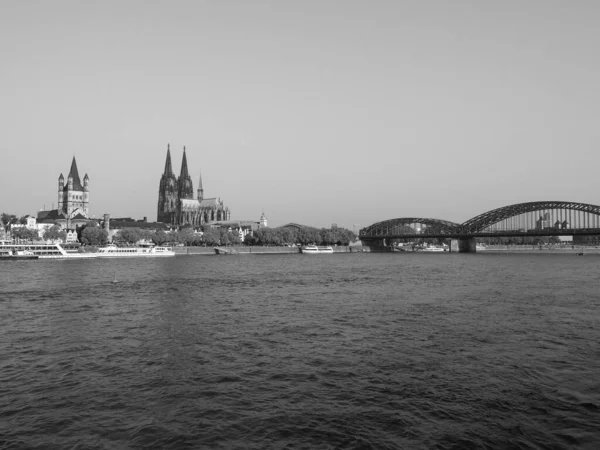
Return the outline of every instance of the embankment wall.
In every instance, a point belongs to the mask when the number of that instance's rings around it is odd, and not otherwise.
[[[234,250],[235,253],[240,254],[295,254],[299,253],[299,249],[296,247],[285,247],[251,246],[236,246],[232,247],[227,247],[228,250]],[[174,247],[173,250],[178,255],[215,255],[214,247]],[[350,251],[348,246],[334,246],[333,248],[335,253],[342,253]]]
[[[596,254],[600,254],[600,247],[596,246],[567,245],[561,246],[518,245],[490,245],[483,249],[477,249],[477,252],[507,252],[520,253],[524,252],[547,253],[577,253]]]

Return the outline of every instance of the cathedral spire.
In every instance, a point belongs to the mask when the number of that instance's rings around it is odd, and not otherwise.
[[[170,146],[168,143],[167,150],[167,154],[165,166],[164,175],[173,175],[171,160],[170,150]]]
[[[73,156],[72,164],[70,170],[69,174],[67,178],[71,177],[73,181],[73,189],[78,191],[82,190],[82,187],[80,178],[78,172],[75,156]]]
[[[186,149],[184,145],[183,150],[183,156],[181,169],[180,176],[181,180],[189,177],[186,154]]]
[[[186,151],[185,147],[184,147],[181,171],[180,175],[178,179],[178,193],[179,199],[193,199],[193,183],[191,178],[189,174],[187,163]]]

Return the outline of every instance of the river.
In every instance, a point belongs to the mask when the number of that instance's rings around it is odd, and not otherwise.
[[[260,449],[309,448],[436,449],[500,448],[539,449],[600,448],[600,255],[546,254],[347,253],[330,255],[178,256],[174,258],[3,262],[0,268],[0,448],[79,449],[161,448],[166,449],[228,448]]]

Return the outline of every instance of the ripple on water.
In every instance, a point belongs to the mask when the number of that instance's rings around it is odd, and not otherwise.
[[[81,261],[76,279],[69,264],[36,264],[8,267],[0,275],[3,294],[0,303],[0,424],[2,448],[440,448],[599,448],[600,394],[597,323],[596,258],[569,259],[562,255],[392,255],[360,254],[308,259],[291,255],[239,258],[193,257],[151,261]]]

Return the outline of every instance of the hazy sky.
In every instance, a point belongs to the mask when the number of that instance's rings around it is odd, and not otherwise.
[[[90,175],[91,214],[156,219],[158,185],[170,142],[174,169],[179,175],[183,145],[187,147],[188,163],[195,189],[201,172],[206,197],[220,197],[232,211],[232,219],[258,220],[264,210],[272,227],[291,222],[320,226],[363,227],[392,217],[431,217],[461,222],[490,209],[526,201],[561,200],[600,204],[600,1],[323,1],[43,1],[3,0],[0,4],[0,153],[0,211],[21,215],[57,205],[57,176],[66,175],[75,154],[81,176]]]

